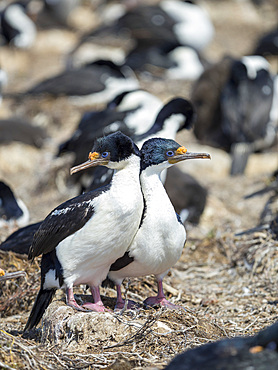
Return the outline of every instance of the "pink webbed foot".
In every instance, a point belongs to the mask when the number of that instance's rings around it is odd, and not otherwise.
[[[87,310],[98,312],[105,312],[106,309],[105,308],[103,304],[101,303],[103,302],[94,303],[88,302],[84,302],[86,303],[82,304],[82,308],[83,306],[87,312]]]
[[[88,310],[84,308],[83,308],[76,303],[76,304],[71,303],[67,303],[68,306],[73,308],[79,311],[86,312],[88,312]]]
[[[178,309],[186,310],[181,306],[175,305],[169,302],[165,297],[165,295],[163,291],[162,279],[160,278],[159,277],[157,281],[158,287],[158,292],[157,296],[147,298],[144,302],[145,305],[148,306],[159,306],[157,305],[164,307],[174,310],[180,310]]]
[[[173,304],[170,302],[164,297],[160,297],[154,296],[156,297],[150,297],[145,300],[144,303],[147,306],[152,306],[150,307],[156,306],[160,306],[175,310],[181,309],[185,309],[181,306],[180,306]]]
[[[74,297],[73,290],[72,288],[68,288],[66,291],[66,297],[67,305],[79,311],[86,312],[91,311],[100,312],[104,312],[105,308],[101,300],[98,288],[91,287],[92,293],[95,302],[96,303],[86,302],[80,306],[76,301]]]
[[[125,308],[125,304],[126,304],[125,300],[121,300],[123,301],[116,302],[115,309],[114,307],[114,312],[120,311],[121,310]],[[135,309],[139,307],[138,303],[136,303],[136,302],[132,300],[128,300],[126,307],[126,309]]]
[[[100,293],[99,291],[99,287],[95,286],[90,286],[91,292],[95,303],[87,302],[85,302],[82,306],[92,311],[99,312],[104,312],[106,311],[111,312],[111,310],[105,308],[101,299]]]
[[[121,284],[116,284],[117,295],[117,299],[116,304],[114,310],[114,312],[120,311],[124,309],[124,308],[129,309],[134,309],[138,308],[138,304],[135,302],[129,299],[126,306],[126,301],[122,298],[121,289]]]
[[[87,310],[79,306],[74,297],[73,290],[72,288],[67,288],[66,291],[66,301],[67,305],[79,311],[85,312],[89,310]]]

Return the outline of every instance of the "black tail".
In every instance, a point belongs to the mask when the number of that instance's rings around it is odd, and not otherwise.
[[[107,276],[105,280],[102,282],[101,286],[105,288],[111,288],[111,289],[115,288],[115,283]]]
[[[35,302],[26,325],[24,329],[24,333],[25,332],[30,330],[38,324],[42,317],[46,309],[51,302],[56,290],[55,288],[47,290],[44,290],[41,288],[38,294]]]

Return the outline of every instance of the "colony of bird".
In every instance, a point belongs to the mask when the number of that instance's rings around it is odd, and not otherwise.
[[[39,324],[57,289],[65,289],[67,305],[79,311],[107,312],[101,298],[100,285],[110,280],[116,287],[115,311],[136,308],[138,302],[122,299],[121,286],[124,279],[153,275],[157,278],[157,296],[145,298],[144,306],[162,306],[172,309],[184,309],[167,300],[163,290],[162,279],[179,259],[186,241],[185,224],[198,224],[207,201],[207,189],[174,164],[191,159],[210,159],[207,152],[196,153],[190,152],[190,143],[177,143],[176,136],[182,129],[191,130],[199,143],[219,148],[231,154],[230,175],[243,175],[250,154],[271,149],[277,140],[278,120],[278,77],[273,74],[265,55],[277,53],[272,41],[277,33],[273,32],[258,41],[255,55],[249,50],[240,57],[226,56],[221,60],[213,62],[204,56],[215,34],[214,27],[205,9],[194,2],[160,0],[152,2],[120,2],[110,5],[104,1],[97,5],[95,11],[101,18],[100,24],[82,35],[73,47],[64,54],[65,65],[62,70],[25,85],[23,89],[9,88],[9,79],[4,68],[0,70],[1,101],[10,100],[18,107],[23,107],[28,99],[33,99],[38,111],[45,100],[64,98],[68,103],[80,108],[80,119],[76,120],[74,129],[57,144],[46,125],[39,125],[22,116],[9,115],[0,119],[0,146],[20,142],[38,149],[53,146],[51,161],[57,163],[67,157],[68,171],[62,181],[63,188],[74,189],[75,194],[56,206],[49,214],[41,215],[41,219],[30,219],[27,206],[13,193],[13,186],[0,177],[0,227],[10,228],[10,236],[1,244],[0,249],[28,255],[30,261],[41,255],[41,285],[24,331],[29,331]],[[1,46],[31,52],[41,27],[69,27],[70,16],[82,5],[82,1],[38,1],[35,7],[32,0],[20,3],[11,0],[2,5],[0,12],[0,24]],[[176,96],[166,101],[144,89],[139,81],[154,80],[168,81],[183,80],[192,83],[192,90],[189,96]],[[93,59],[88,58],[85,51],[100,41],[109,43],[111,38],[123,47],[117,58],[106,58],[96,52]],[[90,288],[93,302],[77,303],[73,288],[82,284]],[[277,233],[277,213],[267,224]],[[61,184],[58,171],[53,176],[55,182]]]

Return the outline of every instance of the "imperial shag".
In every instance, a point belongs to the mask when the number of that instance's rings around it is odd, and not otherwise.
[[[245,56],[239,59],[228,57],[205,70],[198,80],[194,85],[191,98],[197,113],[197,119],[194,126],[194,134],[201,143],[221,148],[231,154],[232,163],[230,173],[232,175],[239,175],[244,173],[250,154],[266,150],[275,144],[278,128],[278,77],[273,75],[270,70],[270,65],[264,57],[254,56]]]
[[[66,96],[74,98],[75,102],[80,104],[95,103],[104,103],[110,100],[123,91],[130,90],[138,88],[138,81],[130,70],[117,65],[111,61],[107,60],[99,60],[68,70],[67,69],[38,83],[23,93],[23,95],[39,96],[47,94],[54,97],[62,96]],[[11,94],[11,96],[17,96],[17,94]]]
[[[15,196],[11,188],[4,182],[0,180],[0,227],[9,226],[16,226],[20,227],[24,226],[28,223],[29,219],[29,213],[28,209],[23,201]]]
[[[116,309],[120,309],[124,307],[124,301],[121,295],[121,284],[124,278],[129,277],[139,277],[153,274],[156,276],[158,284],[158,294],[154,297],[150,297],[145,300],[145,304],[153,306],[159,304],[172,308],[177,307],[167,301],[163,292],[162,280],[172,266],[177,262],[181,255],[186,239],[186,232],[180,218],[176,213],[160,179],[160,175],[161,171],[183,160],[199,158],[210,158],[210,155],[206,153],[190,153],[183,147],[173,140],[169,139],[153,138],[144,143],[141,150],[141,166],[140,179],[145,205],[143,217],[138,231],[130,247],[123,257],[119,259],[110,267],[110,271],[108,277],[116,284],[117,290],[117,298]]]
[[[92,166],[103,165],[116,170],[110,184],[96,191],[88,192],[67,201],[60,205],[50,213],[42,223],[35,235],[29,253],[29,258],[33,259],[42,253],[41,272],[41,287],[24,331],[28,330],[37,325],[50,302],[57,288],[66,288],[67,305],[82,311],[88,309],[100,312],[105,310],[99,291],[99,286],[106,277],[112,263],[124,254],[138,230],[143,210],[143,199],[139,180],[140,160],[140,154],[139,150],[132,140],[121,133],[117,132],[97,140],[87,162],[72,169],[72,173]],[[89,285],[94,299],[94,303],[85,303],[80,307],[75,300],[73,293],[73,285],[85,284]]]
[[[30,12],[29,5],[30,1],[14,1],[16,2],[11,2],[2,10],[0,10],[0,35],[7,44],[15,46],[16,48],[25,49],[32,47],[35,41],[37,33],[36,26],[32,20],[28,15],[29,10]]]
[[[72,166],[75,166],[83,161],[86,157],[88,148],[91,148],[95,140],[99,137],[109,134],[113,132],[120,131],[129,136],[141,134],[149,130],[163,105],[162,101],[152,94],[144,90],[136,89],[137,90],[126,91],[117,95],[107,104],[106,108],[102,110],[86,112],[83,116],[71,137],[59,146],[58,156],[64,153],[72,152],[76,155]]]
[[[28,255],[31,244],[35,233],[39,228],[42,222],[42,221],[39,222],[30,224],[21,228],[20,228],[7,237],[5,241],[3,241],[0,245],[0,250],[8,252],[11,251],[20,254],[24,254]]]
[[[174,140],[177,133],[183,129],[187,129],[191,128],[195,119],[195,111],[189,100],[178,97],[172,99],[161,108],[157,115],[150,129],[139,135],[135,135],[131,137],[139,148],[140,148],[146,140],[155,137],[162,137]],[[112,176],[112,171],[100,167],[95,169],[90,185],[86,187],[86,191],[94,189],[104,183],[109,183]],[[162,181],[164,182],[166,174],[165,170],[161,177]]]

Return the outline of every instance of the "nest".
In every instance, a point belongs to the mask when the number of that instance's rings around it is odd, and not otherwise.
[[[0,281],[0,317],[5,317],[18,314],[20,312],[28,312],[39,287],[40,281],[39,262],[37,261],[32,264],[28,261],[27,256],[16,254],[12,252],[6,252],[0,251],[1,266],[5,272],[25,271],[29,274],[23,278]]]
[[[172,357],[187,348],[191,348],[201,344],[216,340],[227,335],[224,330],[216,323],[201,315],[183,310],[179,311],[170,311],[165,309],[128,311],[120,315],[112,313],[89,313],[79,312],[67,306],[58,299],[49,306],[44,316],[42,328],[35,330],[37,341],[42,344],[36,345],[25,339],[14,336],[4,331],[0,331],[0,338],[2,359],[9,360],[9,364],[16,358],[21,357],[21,367],[34,369],[47,368],[85,368],[89,367],[100,368],[112,366],[120,362],[123,369],[134,368],[134,366],[148,366],[153,365],[161,367],[170,361]]]
[[[156,283],[153,277],[135,279],[126,285],[125,297],[139,302],[138,310],[125,310],[119,314],[113,313],[115,302],[115,291],[110,288],[101,288],[104,305],[111,311],[99,314],[92,312],[85,313],[77,311],[65,305],[65,294],[61,291],[57,291],[55,298],[44,314],[41,326],[31,331],[27,337],[21,334],[38,290],[40,281],[38,263],[30,264],[26,258],[12,253],[1,253],[2,266],[6,271],[25,270],[29,277],[2,283],[1,304],[1,313],[5,320],[5,324],[0,331],[0,366],[38,369],[63,369],[93,368],[128,369],[151,367],[162,368],[177,354],[189,349],[223,338],[245,335],[252,335],[277,320],[277,281],[278,243],[267,233],[263,233],[239,237],[227,233],[218,237],[214,236],[189,241],[181,259],[169,276],[165,277],[164,289],[168,299],[185,308],[174,311],[163,308],[146,309],[143,305],[144,298],[155,294]],[[80,288],[75,288],[77,302],[92,299]]]

